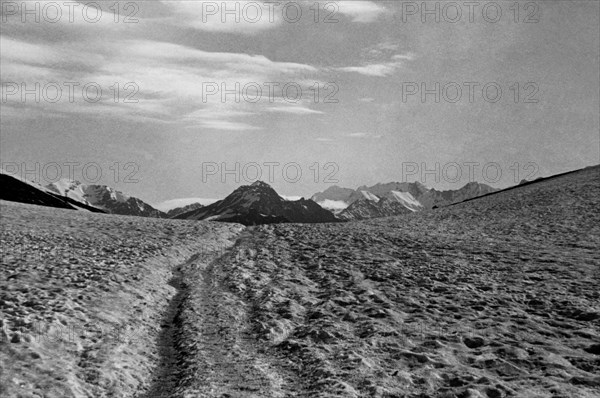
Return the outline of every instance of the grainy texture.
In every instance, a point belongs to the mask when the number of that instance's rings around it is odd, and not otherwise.
[[[167,308],[178,291],[168,283],[173,277],[171,270],[177,265],[185,263],[192,255],[203,254],[207,257],[217,257],[243,227],[231,224],[176,221],[96,214],[5,202],[0,202],[2,262],[0,276],[0,316],[3,336],[0,340],[0,397],[122,397],[146,390],[162,359],[156,342],[164,331],[161,325]]]
[[[443,209],[409,216],[340,225],[284,225],[256,227],[240,247],[240,260],[227,262],[227,284],[250,304],[255,333],[264,342],[263,349],[271,355],[287,359],[289,369],[297,371],[310,387],[306,396],[495,397],[600,397],[600,291],[600,232],[598,167]]]
[[[231,224],[157,220],[89,214],[24,205],[2,204],[2,293],[0,307],[6,338],[0,345],[4,396],[87,397],[378,397],[595,398],[600,396],[600,254],[599,175],[596,167],[446,208],[399,217],[342,224],[284,224],[247,228]],[[88,336],[58,342],[34,337],[33,321],[82,325]],[[125,341],[89,331],[126,325]],[[68,247],[67,256],[51,251]]]

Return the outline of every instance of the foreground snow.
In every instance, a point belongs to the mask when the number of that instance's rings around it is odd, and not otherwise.
[[[600,307],[597,287],[600,283],[600,231],[598,167],[434,211],[412,213],[401,217],[340,224],[270,225],[245,229],[235,224],[149,219],[90,214],[2,202],[2,257],[0,306],[4,339],[0,344],[1,396],[90,397],[426,397],[551,397],[590,398],[600,396]]]

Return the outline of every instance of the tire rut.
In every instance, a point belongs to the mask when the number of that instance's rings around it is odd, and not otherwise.
[[[149,391],[139,397],[141,398],[164,398],[171,397],[172,393],[175,389],[181,368],[178,365],[175,345],[177,325],[178,325],[177,318],[186,295],[184,280],[183,268],[192,264],[200,258],[200,254],[195,254],[184,263],[177,266],[173,269],[173,276],[167,283],[176,289],[176,293],[170,302],[161,322],[161,331],[159,335],[157,344],[160,362],[154,375]]]
[[[174,275],[169,283],[176,288],[177,292],[171,301],[161,324],[162,330],[158,341],[160,362],[150,388],[141,398],[218,397],[290,397],[292,389],[286,384],[291,377],[282,370],[276,359],[263,354],[258,343],[251,332],[249,304],[228,290],[223,282],[226,272],[223,268],[235,249],[230,249],[218,257],[210,254],[197,254],[173,270]]]

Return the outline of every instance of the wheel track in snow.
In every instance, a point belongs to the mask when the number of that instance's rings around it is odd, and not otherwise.
[[[297,396],[296,376],[290,374],[277,364],[277,360],[261,353],[257,342],[250,330],[249,318],[251,311],[250,305],[228,290],[222,282],[226,274],[224,266],[238,248],[232,247],[220,257],[212,253],[198,253],[185,263],[176,267],[170,284],[178,290],[166,310],[158,343],[161,360],[150,389],[140,398],[197,397],[280,397]]]

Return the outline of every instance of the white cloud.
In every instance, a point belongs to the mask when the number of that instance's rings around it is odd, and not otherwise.
[[[267,109],[267,111],[272,112],[277,112],[294,114],[298,115],[317,114],[323,114],[323,112],[300,106],[291,106],[285,107],[281,106],[272,107]]]
[[[279,196],[288,201],[296,201],[302,199],[302,196],[293,196],[283,195],[279,195]]]
[[[200,30],[211,32],[246,34],[250,35],[279,26],[282,21],[282,7],[270,5],[266,2],[246,1],[229,1],[225,2],[211,1],[195,1],[185,0],[179,1],[163,0],[163,4],[170,8],[174,14],[172,24],[188,26]]]
[[[365,138],[378,139],[382,137],[382,135],[374,135],[367,133],[361,132],[357,132],[355,133],[351,133],[347,135],[348,137],[357,138]]]
[[[199,126],[206,128],[215,130],[238,131],[250,131],[259,130],[262,128],[245,123],[223,120],[204,120],[199,122]],[[193,126],[188,127],[193,129]]]
[[[386,64],[374,64],[362,66],[344,67],[337,69],[345,72],[355,72],[364,75],[369,76],[380,77],[384,77],[392,74],[398,67],[395,63],[390,63]]]
[[[363,66],[353,66],[336,68],[338,70],[348,72],[353,72],[365,75],[367,76],[382,77],[388,76],[405,66],[405,62],[414,60],[415,56],[411,52],[406,54],[397,54],[392,56],[390,62],[368,64]]]
[[[379,16],[387,11],[386,8],[371,1],[342,1],[334,3],[339,6],[338,12],[351,17],[353,22],[368,23],[373,22],[378,19]]]
[[[326,199],[317,203],[322,207],[329,210],[336,211],[340,211],[346,209],[349,205],[349,204],[343,201],[339,201]]]
[[[314,66],[296,63],[273,61],[264,56],[240,53],[208,52],[172,43],[141,40],[124,40],[115,48],[91,43],[73,44],[65,49],[57,45],[40,45],[7,39],[0,35],[2,47],[1,75],[2,81],[26,82],[28,88],[36,82],[46,83],[75,81],[80,83],[78,100],[69,103],[68,88],[64,88],[60,101],[56,103],[28,101],[24,106],[31,109],[60,114],[78,114],[87,113],[98,116],[109,114],[113,116],[138,120],[153,120],[218,130],[246,131],[262,129],[241,118],[265,112],[281,112],[299,115],[318,114],[322,113],[304,106],[284,103],[275,98],[274,102],[269,101],[268,87],[261,87],[266,82],[289,82],[299,75],[304,77],[318,70]],[[138,86],[137,103],[114,103],[112,87],[116,81],[120,83],[122,97],[132,92],[123,89],[124,84],[131,82]],[[81,99],[81,86],[90,82],[98,83],[103,91],[101,101],[91,104]],[[262,96],[258,104],[244,102],[243,89],[248,82],[263,88]],[[218,90],[213,96],[203,96],[207,83],[213,83]],[[231,94],[223,100],[221,93],[224,84],[226,90],[237,89],[237,99]],[[8,96],[9,101],[20,103],[20,95]]]
[[[392,56],[392,59],[395,60],[406,60],[411,61],[415,59],[415,54],[411,53],[408,53],[404,54],[397,54]]]

